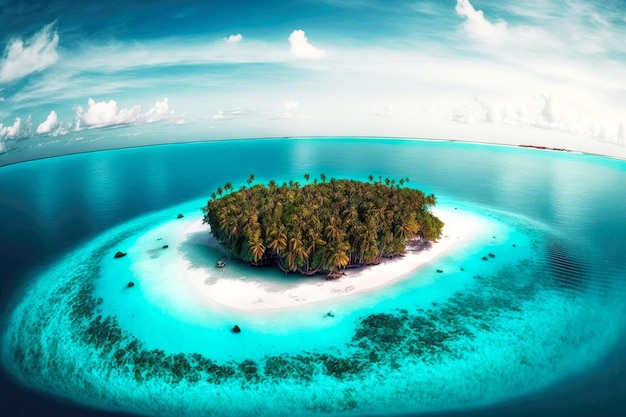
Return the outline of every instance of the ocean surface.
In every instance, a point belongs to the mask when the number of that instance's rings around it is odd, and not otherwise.
[[[99,416],[125,414],[175,416],[215,415],[294,416],[436,415],[441,416],[626,416],[626,192],[626,162],[592,155],[454,142],[364,138],[305,138],[244,140],[165,145],[94,152],[26,162],[0,168],[1,395],[4,409],[17,409],[17,415]],[[435,261],[402,281],[375,292],[340,298],[273,315],[194,305],[185,286],[156,286],[154,276],[172,265],[174,256],[185,256],[194,262],[213,264],[221,255],[192,241],[164,252],[160,246],[175,229],[179,212],[186,220],[198,218],[212,191],[230,181],[238,189],[253,172],[257,182],[303,180],[306,172],[313,178],[410,178],[409,186],[437,195],[438,206],[480,216],[486,225],[470,244]],[[226,273],[235,276],[255,275],[271,281],[288,280],[279,273],[229,263]],[[112,259],[121,248],[144,256]],[[234,322],[246,330],[237,336],[229,331]],[[129,291],[124,285],[131,280],[139,285]]]

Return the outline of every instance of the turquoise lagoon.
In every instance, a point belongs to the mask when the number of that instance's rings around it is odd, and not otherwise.
[[[398,415],[475,410],[538,394],[594,370],[624,338],[625,252],[619,243],[626,230],[626,198],[619,188],[626,178],[626,163],[596,156],[464,143],[368,138],[252,139],[248,140],[168,145],[87,153],[24,163],[0,169],[2,192],[14,197],[2,210],[15,221],[14,228],[24,227],[26,238],[14,240],[18,251],[34,244],[42,254],[40,262],[19,269],[19,257],[10,264],[22,277],[7,305],[2,330],[2,363],[10,377],[25,387],[97,409],[158,416],[233,415],[281,416]],[[387,287],[281,311],[245,311],[198,302],[190,288],[171,267],[180,256],[199,266],[212,265],[224,254],[203,245],[202,236],[162,249],[176,229],[198,218],[209,194],[228,180],[239,186],[254,172],[257,182],[299,180],[304,175],[362,179],[369,177],[411,178],[410,186],[437,194],[439,208],[481,218],[481,229],[467,246],[452,251]],[[224,270],[215,271],[211,279],[239,277],[291,285],[301,277],[287,277],[271,269],[256,269],[230,262]],[[163,285],[153,279],[159,270],[166,270],[176,284]],[[129,257],[113,259],[116,250],[128,251]],[[239,335],[229,331],[235,323],[244,330]]]

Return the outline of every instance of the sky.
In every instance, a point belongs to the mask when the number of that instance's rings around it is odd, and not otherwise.
[[[115,0],[100,2],[71,0],[27,1],[0,0],[0,163],[88,149],[183,141],[292,136],[363,136],[430,138],[555,147],[626,158],[626,1],[516,0],[437,0],[165,1]]]

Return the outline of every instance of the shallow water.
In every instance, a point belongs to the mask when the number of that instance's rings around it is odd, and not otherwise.
[[[303,139],[299,140],[259,140],[176,145],[93,153],[20,164],[0,169],[1,194],[11,197],[3,207],[3,231],[19,254],[8,262],[11,280],[2,282],[13,295],[5,320],[1,361],[12,377],[33,388],[94,407],[145,414],[194,415],[208,410],[218,415],[274,415],[357,415],[475,410],[551,391],[603,368],[605,359],[620,345],[624,332],[624,247],[617,244],[626,231],[626,199],[619,189],[626,176],[626,163],[592,156],[457,143],[362,139]],[[364,179],[369,175],[396,178],[410,176],[412,186],[437,194],[440,204],[470,210],[494,222],[493,236],[478,237],[471,247],[441,259],[399,283],[373,293],[311,305],[285,315],[252,315],[221,308],[194,308],[190,293],[148,284],[152,269],[168,265],[168,257],[177,255],[151,246],[156,227],[161,238],[177,212],[192,217],[212,190],[230,180],[237,188],[253,171],[258,181],[297,179],[305,174]],[[112,264],[112,254],[120,247],[134,247],[147,253],[142,264],[127,258]],[[623,403],[605,404],[607,416],[623,413]],[[554,415],[567,408],[545,399],[544,407]],[[247,330],[236,336],[228,331],[234,321]],[[140,283],[131,293],[123,288],[130,279]],[[244,274],[248,270],[229,264],[229,273]],[[194,247],[185,249],[188,256],[202,257]],[[207,262],[214,263],[215,254],[207,252]],[[486,253],[497,255],[483,262]],[[334,319],[323,316],[332,309]]]

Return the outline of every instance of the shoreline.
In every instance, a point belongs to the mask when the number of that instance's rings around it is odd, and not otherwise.
[[[427,248],[416,251],[406,251],[403,257],[383,258],[379,264],[362,266],[345,269],[341,278],[329,280],[322,275],[318,275],[307,277],[297,274],[292,277],[287,275],[272,279],[264,276],[251,277],[249,273],[256,267],[249,266],[250,270],[244,270],[245,264],[232,265],[228,262],[225,268],[217,268],[214,262],[209,262],[207,254],[205,261],[206,265],[201,265],[180,254],[176,255],[175,268],[177,277],[176,285],[183,283],[188,286],[196,301],[205,305],[216,305],[239,311],[276,312],[311,304],[368,292],[397,283],[417,271],[429,265],[441,257],[455,251],[472,242],[478,230],[484,231],[485,220],[474,214],[454,209],[433,208],[432,212],[445,222],[441,239]],[[191,242],[195,245],[205,245],[222,254],[229,254],[209,233],[209,226],[202,224],[202,220],[189,219],[184,226],[176,231],[170,244],[180,252],[180,246]],[[425,280],[425,284],[432,280]]]

